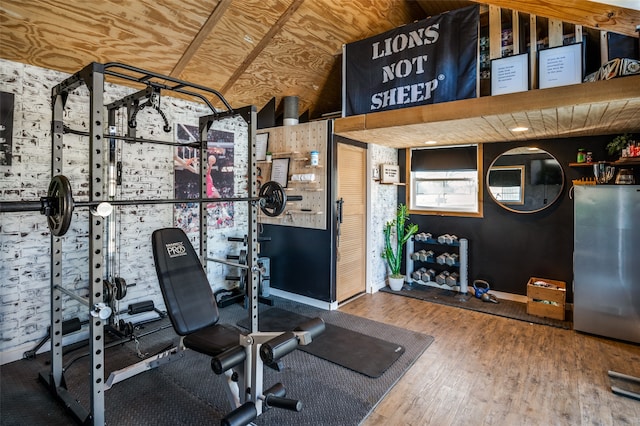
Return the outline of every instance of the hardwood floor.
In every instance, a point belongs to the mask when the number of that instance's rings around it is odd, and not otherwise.
[[[341,311],[435,336],[435,341],[416,362],[361,425],[365,426],[386,425],[640,425],[640,402],[613,394],[610,389],[612,383],[607,374],[608,369],[640,378],[640,346],[556,328],[445,306],[385,293],[362,296],[341,307]]]

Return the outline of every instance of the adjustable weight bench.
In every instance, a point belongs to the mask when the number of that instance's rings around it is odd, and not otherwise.
[[[211,364],[213,371],[219,375],[224,373],[227,378],[227,394],[233,410],[222,419],[221,425],[235,426],[249,424],[271,406],[300,412],[302,405],[300,401],[285,398],[286,391],[280,382],[263,391],[263,365],[274,363],[301,344],[305,345],[324,330],[324,322],[318,317],[298,326],[297,331],[280,333],[262,332],[244,334],[235,327],[218,324],[219,316],[216,300],[198,256],[184,232],[177,228],[164,228],[153,232],[152,241],[155,264],[160,286],[170,320],[175,330],[181,336],[181,346],[212,357]]]

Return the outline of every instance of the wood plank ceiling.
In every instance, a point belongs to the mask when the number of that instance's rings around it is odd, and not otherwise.
[[[192,82],[219,90],[234,108],[252,103],[260,108],[274,97],[279,105],[284,96],[294,95],[300,97],[300,110],[314,119],[341,109],[341,57],[343,44],[362,39],[419,19],[476,3],[488,3],[638,37],[635,28],[640,22],[640,8],[628,9],[585,0],[506,1],[386,0],[112,0],[95,1],[74,0],[1,0],[0,5],[0,58],[73,74],[90,62],[120,62]],[[476,121],[462,121],[465,132],[454,138],[458,142],[472,140]],[[514,138],[509,132],[492,124],[485,131],[494,134],[486,140]],[[452,138],[452,127],[443,122],[425,130]],[[627,102],[633,107],[620,113],[625,116],[638,112],[639,95],[635,93]],[[502,113],[487,121],[501,120],[508,111],[502,108]],[[374,141],[389,143],[385,134]],[[533,116],[547,114],[542,111],[533,111]],[[613,108],[599,103],[595,108]],[[363,140],[368,141],[365,133],[361,133]],[[616,122],[608,127],[617,129]]]

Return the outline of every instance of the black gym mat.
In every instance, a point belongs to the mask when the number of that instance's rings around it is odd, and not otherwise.
[[[292,425],[301,426],[332,425],[357,425],[361,422],[430,345],[434,337],[336,311],[326,311],[273,297],[276,307],[312,318],[320,316],[329,324],[401,344],[406,350],[379,378],[371,378],[302,351],[294,351],[283,358],[283,369],[276,371],[268,368],[264,369],[264,382],[267,387],[279,382],[286,387],[288,397],[299,399],[304,403],[301,413],[271,408],[253,422],[260,426]],[[221,417],[230,411],[224,387],[224,379],[211,372],[209,357],[187,350],[182,357],[173,362],[130,378],[116,385],[105,393],[105,417],[109,425],[130,426],[147,425],[162,426],[220,424]],[[47,371],[48,354],[39,354],[35,359],[18,361],[0,366],[0,426],[46,425],[51,426],[68,426],[74,423],[63,407],[52,398],[37,378],[39,372]],[[172,328],[167,328],[140,338],[139,343],[131,342],[108,349],[105,353],[105,371],[109,372],[140,360],[139,351],[147,357],[178,339]],[[88,358],[83,358],[71,364],[82,350],[64,356],[64,365],[70,365],[65,374],[70,392],[87,408],[89,403]],[[235,304],[220,310],[221,323],[235,324],[248,315],[241,305]],[[158,325],[149,323],[141,332],[148,332]]]
[[[430,302],[504,317],[532,323],[551,326],[566,329],[572,329],[571,312],[567,311],[565,314],[567,320],[559,320],[529,315],[527,312],[526,304],[510,300],[504,300],[500,299],[498,304],[483,302],[479,299],[471,295],[466,301],[462,301],[457,297],[458,293],[451,290],[437,288],[425,285],[415,284],[405,284],[400,291],[394,291],[387,287],[382,288],[380,291]]]
[[[330,324],[325,324],[325,331],[314,339],[309,345],[297,346],[300,350],[372,378],[379,377],[405,352],[405,348],[401,345]],[[259,330],[268,332],[279,331],[291,331],[298,325],[312,318],[289,311],[277,308],[273,308],[259,313]],[[250,328],[248,319],[238,322],[238,326],[248,330]]]

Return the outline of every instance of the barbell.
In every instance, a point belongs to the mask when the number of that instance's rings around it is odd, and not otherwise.
[[[14,201],[0,202],[0,213],[7,212],[17,212],[38,211],[47,217],[48,226],[52,234],[56,236],[62,236],[67,232],[71,222],[74,208],[79,207],[95,208],[96,215],[107,216],[111,213],[114,205],[140,205],[163,204],[175,204],[201,202],[235,202],[240,201],[259,202],[261,211],[267,216],[274,217],[282,214],[286,206],[287,201],[302,201],[302,196],[287,196],[281,185],[274,181],[267,182],[261,186],[258,197],[230,198],[209,198],[205,199],[197,198],[162,200],[123,200],[78,202],[74,201],[69,180],[63,175],[57,175],[52,178],[49,185],[47,195],[38,201]]]

